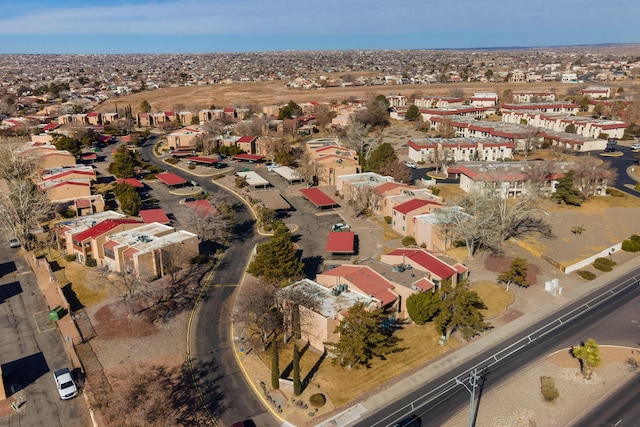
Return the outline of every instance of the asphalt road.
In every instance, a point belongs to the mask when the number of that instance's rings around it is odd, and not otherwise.
[[[250,419],[257,425],[266,427],[279,425],[247,382],[235,359],[230,331],[234,292],[243,277],[246,265],[255,244],[264,239],[255,233],[254,226],[255,220],[245,203],[238,203],[236,210],[236,224],[227,248],[211,279],[210,284],[200,303],[191,336],[192,342],[191,353],[196,380],[199,386],[203,400],[209,412],[219,425],[230,425],[235,422]],[[212,194],[219,193],[234,197],[234,194],[211,182],[211,177],[198,177],[163,162],[154,155],[153,146],[157,140],[157,136],[149,139],[142,149],[142,154],[151,163],[177,174],[190,181],[195,181],[204,190]]]
[[[620,388],[613,394],[593,408],[579,420],[572,425],[578,427],[585,426],[600,427],[634,427],[639,424],[640,416],[640,405],[638,405],[638,398],[640,395],[640,378],[636,375],[633,379]]]
[[[418,415],[423,421],[422,426],[436,426],[442,424],[461,409],[469,404],[469,392],[463,387],[456,384],[455,377],[468,382],[470,371],[477,367],[479,376],[479,404],[482,404],[482,393],[497,387],[514,373],[533,361],[556,350],[578,344],[589,337],[593,337],[601,344],[621,344],[635,346],[639,337],[637,323],[639,317],[637,308],[640,302],[640,286],[637,280],[640,268],[610,283],[595,293],[582,298],[526,329],[522,333],[480,353],[468,362],[456,366],[430,382],[418,387],[356,425],[360,427],[388,426],[410,415]],[[575,313],[583,313],[580,317],[570,320],[572,316],[571,312],[592,299],[594,295],[606,295],[611,297],[585,313],[581,308]],[[620,292],[611,293],[611,289],[623,283],[635,283]]]

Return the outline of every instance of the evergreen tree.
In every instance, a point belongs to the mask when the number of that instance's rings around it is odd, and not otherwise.
[[[517,257],[512,261],[510,269],[499,274],[498,280],[507,284],[507,290],[509,289],[509,285],[512,283],[522,287],[530,287],[526,280],[528,267],[526,259]]]
[[[141,206],[142,206],[142,200],[139,194],[136,189],[132,186],[128,184],[124,183],[117,183],[114,189],[114,193],[118,199],[121,209],[125,214],[134,216],[138,214]]]
[[[379,145],[376,149],[372,151],[366,164],[366,169],[377,173],[379,171],[386,165],[391,162],[397,160],[397,156],[393,147],[388,143],[384,143]]]
[[[273,389],[279,389],[279,379],[280,375],[279,364],[279,358],[277,345],[277,341],[278,340],[274,339],[272,344],[271,361],[271,384]]]
[[[302,391],[302,386],[300,376],[299,350],[297,344],[294,344],[293,353],[293,359],[292,363],[293,367],[293,387],[295,396],[299,396]]]
[[[288,104],[283,107],[279,109],[278,115],[278,119],[283,120],[290,119],[294,117],[302,116],[302,108],[297,104],[294,101],[290,100]]]
[[[461,332],[464,338],[468,340],[479,333],[487,329],[490,326],[484,322],[484,318],[480,310],[486,307],[476,292],[470,290],[468,282],[465,280],[453,287],[450,281],[444,282],[440,291],[439,296],[441,301],[439,313],[436,318],[437,325],[443,335],[448,339],[453,331],[457,330]]]
[[[559,179],[556,188],[556,190],[551,197],[559,203],[563,202],[568,205],[580,206],[584,200],[584,199],[581,193],[574,185],[574,171],[568,171],[563,177]]]
[[[438,312],[440,302],[438,294],[433,292],[421,292],[412,295],[407,298],[406,303],[407,311],[412,321],[418,325],[422,325],[427,322],[432,321]]]
[[[113,153],[114,162],[109,166],[109,172],[116,176],[118,178],[128,178],[133,177],[134,173],[135,159],[135,154],[129,150],[128,150],[126,146],[122,145]]]
[[[388,317],[381,308],[368,311],[363,302],[359,302],[350,308],[347,315],[333,331],[340,335],[337,343],[326,343],[334,356],[334,361],[342,366],[353,367],[365,366],[369,369],[371,358],[376,357],[384,360],[386,355],[396,350],[399,339],[392,334],[392,330],[383,326]]]
[[[290,231],[280,220],[273,223],[274,234],[270,241],[258,245],[257,249],[257,253],[254,259],[249,265],[247,272],[253,276],[262,278],[269,283],[276,284],[281,284],[292,279],[299,277],[302,273],[304,265],[298,257],[292,242],[292,236]]]
[[[151,112],[151,106],[148,101],[144,100],[143,100],[140,105],[140,109],[142,112],[147,113]]]
[[[65,135],[59,134],[54,134],[52,137],[52,142],[56,149],[61,150],[65,150],[75,156],[79,156],[82,151],[82,142],[78,139],[69,137]]]
[[[420,120],[421,116],[419,108],[414,104],[413,104],[408,107],[408,108],[405,114],[405,119],[408,121],[416,121]]]

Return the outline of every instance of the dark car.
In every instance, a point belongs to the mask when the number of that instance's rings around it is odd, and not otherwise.
[[[394,424],[394,427],[421,427],[422,423],[420,418],[418,416],[414,415],[397,422],[399,423]]]
[[[613,147],[609,147],[609,146],[605,148],[604,152],[607,153],[611,152],[615,152],[617,150]]]

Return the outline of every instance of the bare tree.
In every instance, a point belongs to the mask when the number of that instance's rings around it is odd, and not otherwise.
[[[550,191],[549,181],[550,182],[554,171],[553,162],[545,161],[535,161],[531,162],[527,162],[525,171],[526,179],[524,182],[524,192],[531,198],[539,198],[547,195],[547,191]]]
[[[463,89],[458,87],[453,87],[449,89],[449,95],[450,97],[463,98],[465,97],[465,94]]]
[[[347,128],[345,136],[343,139],[343,143],[346,147],[356,151],[362,155],[366,158],[365,148],[370,142],[369,136],[369,132],[370,128],[369,126],[359,122],[354,122]]]
[[[31,237],[31,230],[39,227],[40,221],[46,220],[53,211],[53,207],[45,194],[28,179],[22,178],[4,182],[4,188],[0,187],[0,228],[4,231],[6,235],[15,236],[26,250],[31,250],[33,245],[33,240]]]
[[[528,159],[529,153],[535,150],[539,147],[538,129],[534,127],[528,127],[525,133],[521,135],[520,141],[513,145],[515,145],[516,150],[520,149],[525,159]]]
[[[353,208],[355,217],[361,216],[378,209],[381,199],[377,193],[375,187],[371,186],[355,186],[348,204]]]
[[[445,117],[440,123],[438,127],[438,132],[440,137],[443,138],[451,138],[455,137],[455,130],[453,124],[452,119],[448,117]]]
[[[206,204],[192,204],[186,205],[187,214],[186,217],[186,227],[193,230],[199,237],[201,241],[210,241],[219,244],[223,244],[226,240],[232,227],[232,219],[229,213],[232,209],[226,202],[221,200],[219,203],[219,210],[207,201]]]
[[[437,174],[444,167],[451,158],[452,154],[450,149],[444,148],[439,147],[439,146],[430,151],[428,158],[429,163],[433,165]]]
[[[298,166],[296,169],[296,174],[307,182],[317,186],[321,176],[323,176],[325,169],[324,165],[314,161],[308,151],[302,148],[298,151],[299,153],[297,162]]]
[[[25,145],[24,139],[13,137],[15,138],[0,139],[0,178],[9,181],[16,179],[24,179],[28,178],[35,172],[36,168],[37,160],[33,151],[24,151]]]
[[[301,337],[302,333],[309,332],[313,319],[310,316],[302,314],[299,307],[304,307],[311,311],[317,310],[321,303],[321,296],[316,292],[312,292],[305,287],[297,286],[294,284],[281,289],[276,292],[276,301],[281,314],[282,322],[283,320],[282,329],[283,341],[286,344],[291,336],[297,339]],[[303,313],[309,313],[308,310]]]
[[[393,177],[394,181],[402,183],[411,183],[413,177],[409,167],[406,166],[403,162],[399,160],[395,160],[385,164],[379,171],[380,174]]]
[[[283,322],[281,314],[276,299],[276,287],[260,280],[256,280],[242,287],[237,297],[236,306],[236,311],[234,315],[248,337],[252,340],[256,338],[261,346],[262,351],[265,351],[273,335],[277,335],[281,329]]]
[[[137,271],[132,259],[125,259],[121,271],[116,273],[117,280],[108,282],[114,287],[125,304],[130,309],[132,314],[136,314],[138,311],[136,308],[135,300],[139,298],[147,300],[151,297],[149,282],[154,279],[148,271]]]
[[[575,164],[573,168],[574,172],[574,185],[582,194],[584,198],[588,198],[597,194],[601,189],[605,188],[608,184],[616,181],[617,177],[617,172],[612,166],[610,162],[602,162],[598,159],[593,157],[585,157]]]
[[[223,131],[223,127],[221,123],[216,120],[212,120],[210,121],[206,121],[202,126],[204,133],[203,137],[199,140],[198,144],[197,149],[203,152],[204,155],[208,155],[216,152],[219,147],[219,142],[221,138]]]
[[[255,116],[249,121],[245,120],[237,123],[235,127],[235,133],[242,135],[250,135],[257,136],[262,135],[265,125],[266,121],[260,117]]]
[[[283,139],[285,138],[266,136],[260,138],[262,150],[263,155],[268,159],[275,160],[277,154],[284,151],[289,152],[293,149],[290,144]]]
[[[314,110],[314,114],[316,118],[315,121],[317,125],[321,127],[325,127],[329,125],[332,121],[332,119],[336,117],[336,112],[332,111],[329,105],[325,104],[318,104]]]

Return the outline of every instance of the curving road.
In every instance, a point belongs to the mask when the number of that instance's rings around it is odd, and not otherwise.
[[[236,361],[230,333],[234,291],[242,279],[253,247],[262,238],[253,231],[255,221],[248,207],[243,203],[239,203],[236,210],[236,224],[227,248],[221,261],[215,270],[201,301],[191,332],[191,357],[203,400],[209,412],[219,425],[230,425],[240,420],[252,419],[256,425],[268,427],[279,425],[247,382]],[[236,197],[233,193],[211,182],[211,178],[195,176],[162,161],[154,155],[153,148],[158,136],[152,135],[142,148],[142,155],[153,164],[177,174],[190,181],[194,181],[210,194],[220,193]]]

